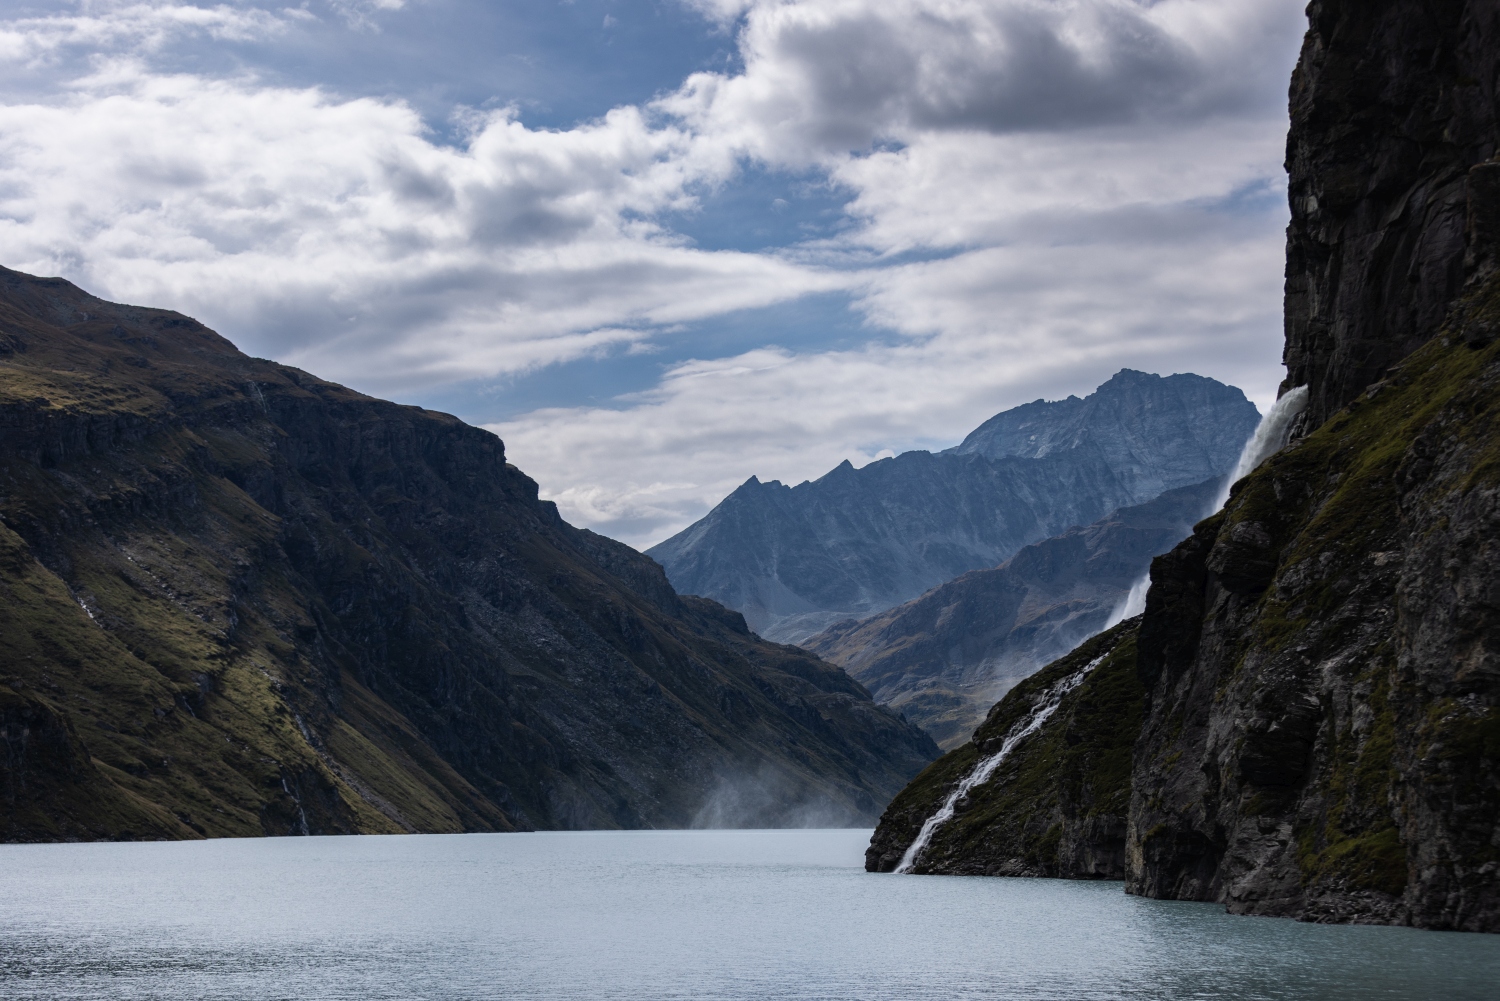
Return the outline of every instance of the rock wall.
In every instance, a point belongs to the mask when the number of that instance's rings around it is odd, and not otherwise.
[[[1500,474],[1500,163],[1481,162],[1495,153],[1500,7],[1491,2],[1315,0],[1309,7],[1310,29],[1292,90],[1291,198],[1286,309],[1288,385],[1310,385],[1311,403],[1294,442],[1237,485],[1223,511],[1197,525],[1191,538],[1155,560],[1135,650],[1145,704],[1132,754],[1125,854],[1126,890],[1153,897],[1223,902],[1231,911],[1318,921],[1396,923],[1436,929],[1500,932]],[[972,851],[943,863],[955,872],[983,854]]]
[[[1497,62],[1500,58],[1500,8],[1487,0],[1315,0],[1308,6],[1309,28],[1290,90],[1291,122],[1287,155],[1291,220],[1288,230],[1285,329],[1286,387],[1310,385],[1307,427],[1317,427],[1382,376],[1386,368],[1435,335],[1463,282],[1469,169],[1497,151]]]
[[[1147,896],[1224,901],[1232,911],[1327,921],[1377,921],[1469,930],[1500,930],[1500,599],[1495,568],[1500,565],[1500,347],[1475,336],[1475,325],[1500,320],[1500,283],[1494,281],[1470,302],[1474,311],[1395,368],[1392,375],[1241,484],[1224,513],[1199,525],[1192,539],[1155,563],[1139,643],[1139,659],[1150,705],[1136,750],[1130,818],[1129,890]]]
[[[1375,921],[1472,930],[1500,930],[1500,605],[1495,599],[1500,433],[1492,413],[1500,382],[1492,331],[1500,309],[1500,285],[1493,274],[1496,165],[1481,164],[1497,150],[1496,83],[1500,68],[1500,10],[1492,2],[1327,2],[1309,5],[1310,28],[1293,84],[1286,333],[1287,385],[1309,384],[1311,399],[1299,440],[1242,483],[1223,512],[1155,566],[1139,643],[1149,707],[1135,758],[1128,889],[1149,896],[1224,901],[1232,911],[1327,921]]]

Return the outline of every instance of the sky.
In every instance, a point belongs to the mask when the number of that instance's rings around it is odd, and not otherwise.
[[[1288,81],[1305,26],[1301,0],[307,0],[303,3],[21,0],[0,10],[0,265],[65,278],[106,299],[178,310],[202,320],[246,350],[389,399],[445,411],[493,431],[568,520],[644,548],[684,528],[750,475],[792,483],[910,449],[949,447],[993,413],[1030,400],[1086,394],[1120,368],[1204,374],[1241,387],[1264,412],[1282,378],[1280,321],[1286,200],[1283,166]]]

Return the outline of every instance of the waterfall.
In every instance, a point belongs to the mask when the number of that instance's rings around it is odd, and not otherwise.
[[[1251,438],[1246,442],[1234,470],[1228,478],[1212,510],[1217,511],[1227,502],[1231,487],[1286,445],[1292,421],[1306,408],[1309,388],[1305,385],[1294,388],[1278,398],[1262,419]]]
[[[936,829],[953,817],[958,803],[974,788],[988,781],[998,767],[1021,741],[1038,731],[1060,705],[1063,697],[1077,687],[1091,671],[1107,657],[1107,653],[1097,658],[1078,671],[1059,682],[1046,692],[1027,716],[1018,721],[1005,738],[1000,749],[990,756],[982,758],[949,795],[939,810],[925,821],[916,838],[908,848],[893,873],[909,873],[928,845]]]
[[[1149,568],[1132,586],[1123,602],[1114,610],[1101,631],[1110,629],[1126,619],[1142,613],[1145,607],[1146,594],[1150,584]]]
[[[1276,400],[1245,444],[1234,468],[1206,516],[1220,510],[1227,501],[1232,486],[1285,446],[1292,422],[1305,408],[1308,396],[1308,386],[1295,387]],[[1103,628],[1108,629],[1127,619],[1144,611],[1146,594],[1150,584],[1149,571],[1133,584],[1126,597],[1110,616]]]

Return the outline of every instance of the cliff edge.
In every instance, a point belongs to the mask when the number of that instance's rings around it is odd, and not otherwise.
[[[1500,7],[1491,2],[1319,0],[1308,7],[1310,26],[1293,84],[1286,309],[1287,388],[1308,385],[1310,401],[1290,444],[1235,486],[1223,510],[1196,526],[1192,537],[1153,562],[1147,602],[1133,641],[1142,708],[1122,704],[1100,733],[1134,730],[1122,872],[1129,892],[1153,897],[1221,902],[1236,913],[1500,932],[1500,401],[1500,163],[1496,163]],[[955,800],[952,828],[916,860],[918,871],[1031,871],[1086,878],[1098,869],[1063,851],[1069,813],[1055,813],[1059,838],[1040,840],[1048,802],[1062,802],[1076,772],[1057,766],[1037,797],[1033,819],[993,820],[986,835],[965,821],[1006,797],[1003,767],[997,784],[976,784]],[[867,867],[880,869],[922,837],[902,813],[933,817],[963,781],[955,755],[977,753],[966,746],[933,765],[886,811]],[[1079,683],[1015,753],[1017,770],[1067,727],[1089,686]],[[991,715],[1020,719],[1028,692],[1017,688]]]

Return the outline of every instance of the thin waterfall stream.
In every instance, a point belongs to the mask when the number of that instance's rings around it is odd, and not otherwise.
[[[954,816],[957,805],[972,789],[987,782],[999,766],[1022,741],[1039,730],[1060,705],[1063,697],[1074,689],[1107,657],[1107,652],[1046,691],[1028,715],[1011,728],[998,751],[987,757],[982,758],[949,795],[939,810],[925,821],[916,838],[905,852],[893,873],[909,873],[929,844],[935,831]]]
[[[1227,501],[1232,487],[1286,445],[1293,421],[1307,406],[1309,388],[1305,385],[1291,389],[1275,401],[1243,448],[1235,468],[1228,478],[1210,513],[1219,511]]]
[[[1288,391],[1274,402],[1243,447],[1235,466],[1205,517],[1222,509],[1228,499],[1232,486],[1285,446],[1294,420],[1307,407],[1308,387],[1304,385]],[[1103,626],[1106,630],[1144,611],[1146,595],[1150,582],[1149,569],[1133,585],[1128,593]]]

